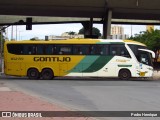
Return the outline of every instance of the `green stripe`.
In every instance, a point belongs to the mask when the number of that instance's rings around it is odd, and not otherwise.
[[[86,56],[83,60],[79,61],[81,62],[77,64],[79,65],[77,65],[70,71],[68,72],[81,72],[85,70],[91,66],[99,57],[100,56]]]
[[[107,64],[113,57],[114,56],[100,56],[91,66],[81,72],[94,72],[99,70]]]
[[[114,56],[88,56],[86,57],[77,65],[71,70],[67,72],[77,72],[79,73],[84,72],[82,73],[86,72],[86,73],[98,71],[99,70],[107,64],[113,57]]]

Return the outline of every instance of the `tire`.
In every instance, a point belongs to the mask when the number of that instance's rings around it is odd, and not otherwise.
[[[50,69],[43,69],[41,73],[42,79],[47,80],[49,80],[53,79],[54,75],[52,70]]]
[[[123,70],[120,70],[119,74],[119,78],[123,80],[129,80],[131,78],[131,74],[129,70],[125,69],[121,69]]]
[[[27,75],[29,79],[39,79],[39,71],[35,68],[31,68],[27,71]]]

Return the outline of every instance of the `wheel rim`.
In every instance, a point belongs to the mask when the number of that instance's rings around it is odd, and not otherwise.
[[[49,69],[45,69],[47,70],[43,70],[42,73],[42,78],[46,80],[47,79],[52,79],[53,77],[53,72]]]
[[[35,77],[36,76],[36,72],[34,71],[32,72],[31,72],[30,76]]]
[[[125,80],[130,78],[131,77],[130,72],[126,70],[121,70],[123,71],[120,71],[119,75],[120,79],[124,79]]]
[[[51,75],[47,70],[44,74],[45,78],[50,78],[51,76]]]
[[[122,76],[124,78],[128,78],[128,75],[125,71]]]
[[[27,75],[29,78],[30,79],[38,79],[39,77],[39,73],[37,69],[29,69]]]

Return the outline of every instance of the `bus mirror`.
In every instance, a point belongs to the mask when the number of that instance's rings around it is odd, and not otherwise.
[[[146,49],[139,49],[137,50],[148,52],[152,55],[152,58],[155,58],[155,53],[153,51]]]

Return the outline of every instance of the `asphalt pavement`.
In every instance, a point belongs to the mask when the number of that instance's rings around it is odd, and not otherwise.
[[[107,78],[77,78],[73,77],[67,78],[57,78],[53,80],[28,80],[27,78],[11,77],[5,76],[0,78],[0,83],[6,86],[13,91],[19,91],[23,93],[34,97],[47,102],[53,104],[60,106],[68,110],[75,111],[160,111],[160,81],[158,75],[159,72],[155,71],[156,79],[149,80],[145,79],[136,79],[125,81],[117,79]],[[112,120],[128,120],[128,118],[101,118],[103,117],[97,119]],[[158,120],[158,118],[129,118],[129,120],[149,120],[151,119]]]

